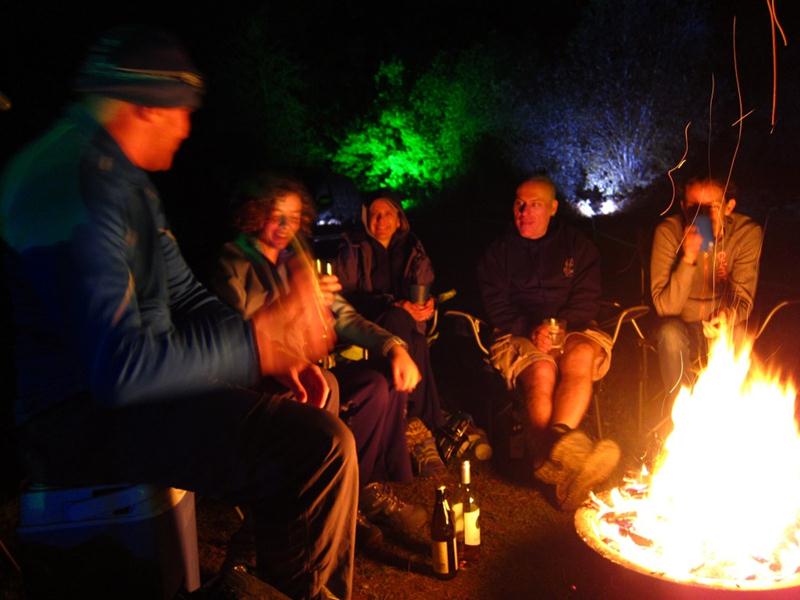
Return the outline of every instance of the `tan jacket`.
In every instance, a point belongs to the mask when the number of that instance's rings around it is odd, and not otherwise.
[[[762,243],[762,228],[750,218],[740,214],[734,213],[726,218],[724,238],[713,248],[700,254],[694,266],[683,262],[681,246],[684,233],[684,224],[680,214],[672,215],[660,223],[655,230],[651,259],[651,293],[656,312],[661,316],[678,316],[686,322],[695,322],[708,319],[718,308],[731,308],[735,310],[737,323],[746,320],[751,312],[757,283],[759,261]]]

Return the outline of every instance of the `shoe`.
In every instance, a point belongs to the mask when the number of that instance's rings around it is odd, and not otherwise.
[[[439,454],[433,435],[419,418],[414,417],[408,421],[406,433],[407,444],[410,451],[414,472],[418,475],[423,477],[442,476],[446,471],[446,467]]]
[[[251,568],[245,565],[234,565],[224,569],[215,577],[198,590],[187,597],[212,600],[239,600],[245,598],[257,598],[267,600],[291,600],[287,596],[258,577]]]
[[[223,565],[222,569],[246,566],[254,572],[256,565],[256,549],[255,536],[252,516],[248,513],[245,517],[239,528],[231,537],[228,544],[226,556]]]
[[[368,549],[380,545],[383,541],[383,534],[379,527],[370,522],[360,509],[357,513],[356,530],[356,544],[358,549]]]
[[[608,479],[618,464],[621,452],[619,446],[611,440],[604,439],[597,442],[579,470],[575,473],[573,477],[556,488],[556,496],[562,510],[572,511],[578,508],[587,498],[590,491]]]
[[[420,506],[404,502],[398,498],[387,484],[379,482],[374,482],[362,487],[359,504],[361,512],[372,522],[385,526],[395,533],[412,538],[416,537],[423,531],[428,521],[427,511]]]
[[[487,434],[481,429],[470,423],[466,431],[467,444],[462,444],[458,456],[460,459],[463,455],[467,454],[479,461],[486,461],[492,458],[493,451],[488,439]]]
[[[586,460],[593,450],[593,443],[585,433],[579,430],[571,430],[558,438],[554,443],[547,457],[542,464],[535,467],[533,473],[535,478],[547,484],[555,485],[557,489],[568,484],[582,468]]]
[[[449,464],[453,459],[463,454],[469,446],[469,441],[466,437],[467,430],[471,424],[471,417],[464,413],[459,412],[449,415],[445,413],[446,419],[443,425],[437,429],[435,436],[436,447],[445,465]]]

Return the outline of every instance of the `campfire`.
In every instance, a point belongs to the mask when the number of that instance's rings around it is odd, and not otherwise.
[[[707,366],[691,389],[682,389],[672,409],[672,430],[652,468],[624,479],[623,485],[592,500],[576,514],[576,528],[583,539],[602,556],[636,571],[676,582],[726,589],[755,590],[800,586],[800,437],[795,419],[795,388],[751,363],[749,342],[737,352],[725,333],[712,345]]]

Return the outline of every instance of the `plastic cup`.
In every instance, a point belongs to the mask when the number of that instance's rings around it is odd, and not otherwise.
[[[566,331],[566,320],[554,318],[550,318],[544,319],[543,324],[547,326],[551,342],[551,352],[560,354],[563,353]]]

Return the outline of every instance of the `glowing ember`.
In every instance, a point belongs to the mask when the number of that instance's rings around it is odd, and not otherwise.
[[[742,588],[784,584],[800,573],[800,439],[795,421],[795,389],[751,365],[749,343],[736,355],[728,335],[722,334],[711,350],[708,365],[692,390],[682,389],[671,413],[674,426],[651,474],[644,470],[602,499],[593,496],[594,504],[579,518],[589,521],[590,533],[606,545],[606,550],[650,573],[681,582]]]

